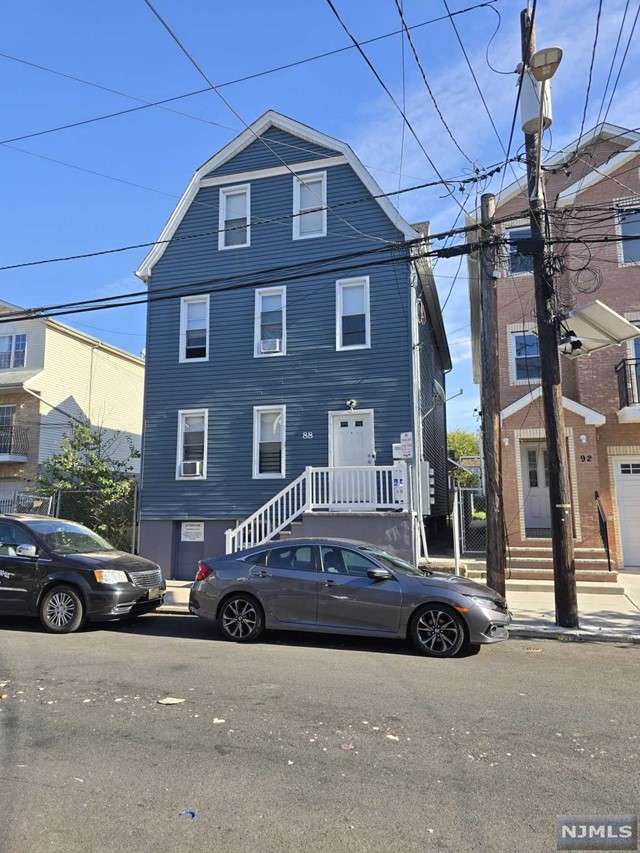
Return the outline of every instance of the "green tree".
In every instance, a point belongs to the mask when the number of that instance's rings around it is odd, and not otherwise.
[[[70,420],[57,452],[41,464],[33,490],[42,495],[59,495],[60,515],[86,525],[117,545],[131,547],[135,485],[132,461],[140,456],[129,436],[78,420]],[[124,442],[128,451],[123,459],[121,451]]]
[[[457,429],[448,433],[447,437],[449,457],[456,461],[465,456],[475,456],[479,455],[479,434],[461,429]],[[455,466],[452,466],[451,474],[452,478],[458,482],[460,486],[473,488],[479,485],[478,479],[473,473],[465,471]]]

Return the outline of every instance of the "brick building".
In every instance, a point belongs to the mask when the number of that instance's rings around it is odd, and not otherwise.
[[[546,161],[546,204],[550,212],[550,237],[555,240],[597,239],[603,242],[556,242],[553,246],[563,265],[556,279],[562,309],[583,306],[597,299],[640,328],[640,134],[617,126],[602,124]],[[564,406],[569,462],[577,568],[584,571],[607,567],[596,495],[601,497],[613,560],[618,568],[640,565],[640,337],[575,359],[561,358]],[[513,243],[501,250],[498,303],[500,398],[502,429],[502,476],[507,533],[512,567],[531,565],[533,557],[540,568],[551,568],[549,477],[545,440],[531,255]],[[497,231],[516,241],[530,237],[524,177],[496,196],[496,220],[512,217],[497,226]],[[480,298],[478,258],[470,255],[469,270],[474,380],[480,383]]]

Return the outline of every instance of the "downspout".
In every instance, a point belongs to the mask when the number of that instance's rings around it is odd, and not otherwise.
[[[416,564],[419,560],[420,550],[420,526],[422,522],[422,495],[421,491],[420,462],[422,458],[422,426],[420,414],[421,386],[419,342],[419,332],[417,310],[417,292],[419,278],[414,264],[410,262],[409,288],[410,292],[410,308],[409,315],[411,350],[412,396],[412,430],[414,438],[414,450],[413,457],[409,464],[412,469],[410,478],[412,490],[412,524],[413,548]]]

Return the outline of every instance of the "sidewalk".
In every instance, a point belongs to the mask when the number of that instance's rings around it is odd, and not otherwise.
[[[640,644],[640,570],[629,570],[619,573],[618,582],[625,594],[599,593],[595,590],[588,593],[578,593],[580,629],[560,629],[555,623],[554,598],[553,592],[541,591],[533,585],[539,583],[543,589],[549,586],[542,582],[527,582],[526,589],[519,591],[508,590],[507,597],[514,618],[509,632],[512,637],[536,639],[547,638],[571,641],[602,641],[635,643]],[[188,614],[188,601],[191,582],[168,581],[165,603],[159,612],[173,614]],[[597,588],[598,584],[590,584],[591,588]]]

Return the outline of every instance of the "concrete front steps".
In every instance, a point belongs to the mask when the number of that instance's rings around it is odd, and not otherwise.
[[[507,556],[507,566],[508,578],[515,581],[554,582],[552,547],[537,546],[511,547]],[[576,577],[578,582],[593,584],[617,584],[618,575],[613,561],[609,572],[605,549],[575,547],[576,565]],[[466,576],[484,581],[486,577],[486,566],[475,561],[467,567]]]

